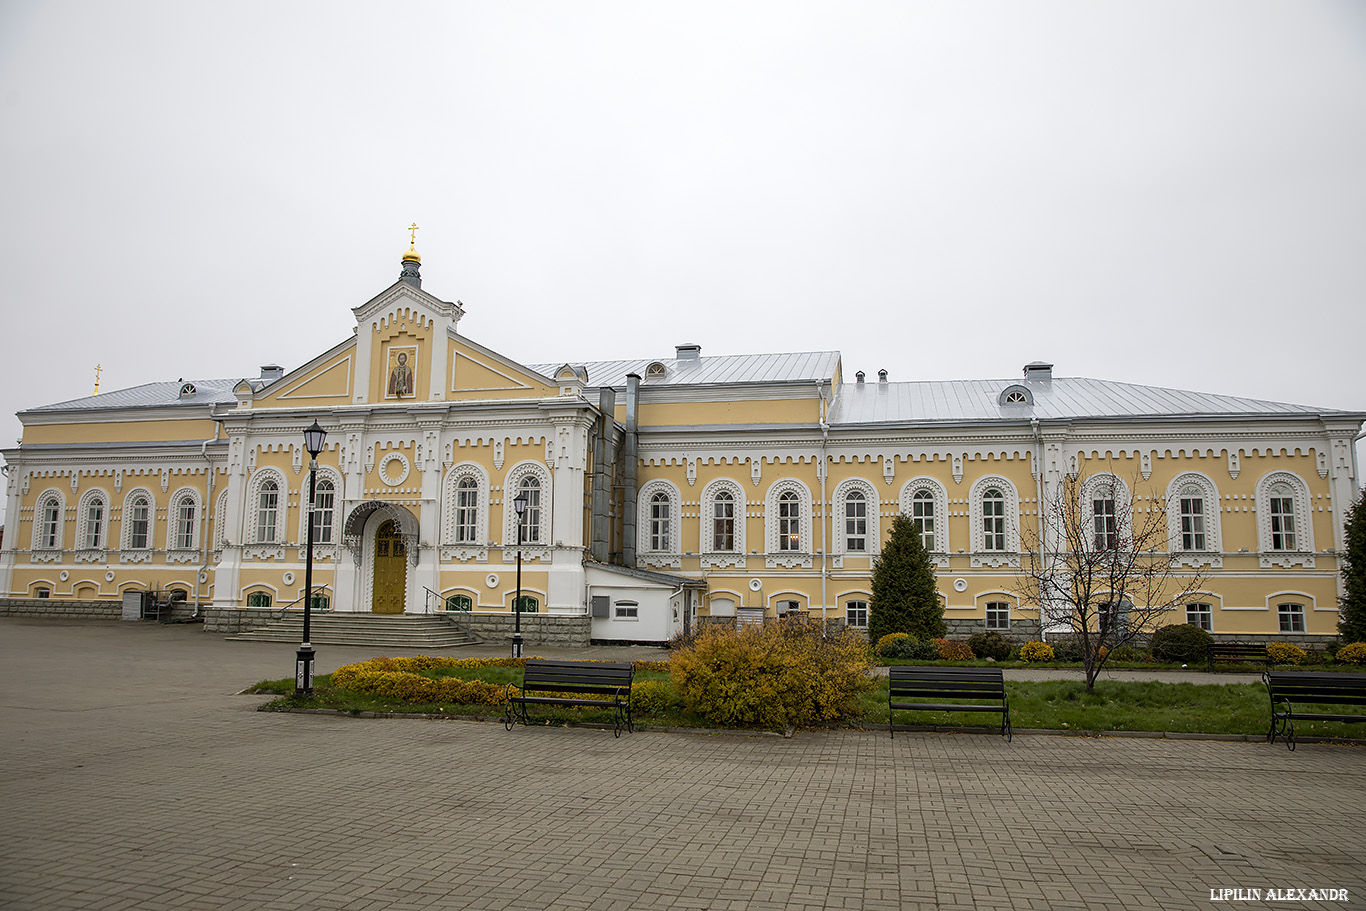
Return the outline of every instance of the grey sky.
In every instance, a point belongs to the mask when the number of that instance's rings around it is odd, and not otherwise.
[[[525,363],[669,355],[677,342],[699,342],[706,354],[839,348],[847,371],[888,369],[893,380],[1016,376],[1027,360],[1050,359],[1059,373],[1366,410],[1359,355],[1366,314],[1366,5],[1350,1],[790,4],[4,2],[0,4],[0,255],[6,344],[0,362],[0,439],[19,436],[15,410],[89,394],[98,362],[105,391],[162,379],[253,376],[264,362],[294,368],[350,334],[353,308],[394,282],[415,220],[426,290],[465,303],[464,334]]]

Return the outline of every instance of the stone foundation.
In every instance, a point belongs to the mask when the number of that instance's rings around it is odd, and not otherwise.
[[[18,598],[0,598],[0,616],[41,617],[51,619],[95,619],[117,621],[122,617],[122,601]],[[177,623],[194,620],[195,605],[187,602],[176,602],[168,619]]]
[[[546,646],[577,648],[590,646],[591,637],[591,619],[587,616],[573,616],[546,614],[523,614],[521,618],[521,630],[525,647]],[[471,612],[465,616],[469,619],[468,631],[476,640],[489,645],[511,643],[514,631],[514,617],[509,614]]]

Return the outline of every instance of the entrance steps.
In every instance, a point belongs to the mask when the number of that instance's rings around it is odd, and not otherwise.
[[[310,619],[310,636],[312,644],[367,646],[381,648],[441,649],[473,644],[475,640],[450,617],[444,614],[408,615],[380,615],[365,613],[331,612],[313,614]],[[273,619],[248,631],[242,631],[225,638],[236,641],[302,642],[303,618],[301,613],[290,611],[284,618]]]

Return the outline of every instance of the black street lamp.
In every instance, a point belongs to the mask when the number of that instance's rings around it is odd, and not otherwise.
[[[313,691],[314,650],[311,645],[310,619],[311,611],[314,531],[314,506],[316,479],[317,456],[324,448],[326,433],[315,420],[304,432],[305,446],[310,455],[310,467],[307,517],[307,538],[303,640],[296,657],[296,696],[311,696]]]
[[[521,493],[514,499],[513,503],[517,519],[517,558],[516,581],[517,592],[513,607],[515,622],[515,629],[513,639],[513,658],[523,658],[523,641],[520,622],[522,592],[521,575],[523,532],[523,517],[528,505],[528,499],[525,493]]]

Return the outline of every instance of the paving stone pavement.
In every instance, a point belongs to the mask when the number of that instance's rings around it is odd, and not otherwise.
[[[994,735],[834,731],[781,737],[640,732],[614,740],[610,732],[458,721],[378,720],[255,712],[263,698],[235,694],[254,681],[292,673],[292,646],[220,640],[193,626],[0,619],[0,907],[8,909],[327,909],[405,911],[424,909],[1070,909],[1255,907],[1266,903],[1210,902],[1211,888],[1347,888],[1349,902],[1295,902],[1294,907],[1343,908],[1366,900],[1366,749],[1306,743],[1294,753],[1265,743],[1019,736],[1010,744]],[[319,673],[368,656],[366,649],[321,648]]]

